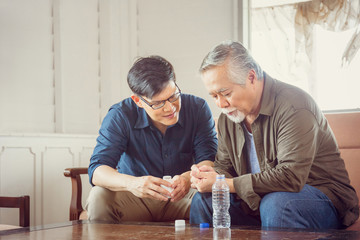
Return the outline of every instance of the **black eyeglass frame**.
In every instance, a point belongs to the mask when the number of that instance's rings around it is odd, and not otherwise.
[[[165,100],[159,101],[160,103],[153,104],[149,103],[149,102],[139,95],[137,95],[139,98],[154,110],[157,110],[161,108],[165,105],[166,101],[171,102],[169,103],[173,103],[175,102],[179,99],[181,95],[181,91],[177,84],[175,82],[176,89],[177,87],[178,92],[176,92],[171,96],[167,99]],[[178,95],[175,100],[170,101],[170,99],[176,96],[178,93]],[[156,107],[153,106],[156,105],[160,105]]]

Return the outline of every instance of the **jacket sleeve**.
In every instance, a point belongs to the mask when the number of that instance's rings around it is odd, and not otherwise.
[[[215,159],[214,168],[217,173],[226,175],[225,176],[225,177],[230,178],[237,176],[232,159],[231,158],[234,154],[233,150],[231,146],[229,146],[229,136],[227,130],[228,130],[225,123],[227,118],[225,114],[221,114],[218,120],[218,143],[219,141],[217,154]]]

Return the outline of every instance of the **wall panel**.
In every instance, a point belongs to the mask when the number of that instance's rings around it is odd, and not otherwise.
[[[54,132],[54,99],[52,59],[52,38],[51,0],[22,1],[2,0],[0,4],[0,112],[0,132],[8,131],[15,132]]]
[[[65,210],[69,207],[69,202],[66,196],[71,196],[71,188],[69,184],[69,179],[64,177],[63,172],[64,169],[70,166],[74,166],[74,155],[70,151],[69,147],[47,147],[44,153],[43,164],[43,172],[42,170],[43,178],[43,221],[48,224],[62,222],[66,220],[68,216],[68,211]],[[60,208],[63,211],[59,211]]]
[[[0,195],[14,196],[23,195],[30,195],[31,211],[31,226],[38,225],[63,222],[68,221],[71,190],[71,181],[63,175],[64,169],[70,167],[87,167],[96,141],[96,135],[65,135],[61,134],[37,135],[19,135],[0,135]],[[17,216],[13,211],[5,210],[0,210],[0,223],[17,224],[18,221]],[[87,180],[84,179],[84,185],[83,200],[85,201],[91,187]]]
[[[64,0],[59,2],[59,19],[60,25],[58,29],[59,33],[59,44],[55,46],[55,53],[61,56],[60,63],[58,67],[60,72],[60,79],[57,81],[61,84],[61,88],[62,122],[62,133],[95,133],[99,127],[99,115],[100,111],[99,107],[100,95],[99,97],[100,87],[100,71],[99,58],[100,54],[99,49],[99,8],[97,0]]]
[[[37,187],[35,184],[36,181],[35,176],[36,176],[35,163],[36,159],[34,154],[29,147],[15,146],[6,147],[0,148],[0,195],[5,196],[30,195],[31,201],[31,220],[34,221],[35,202],[37,197],[36,193]],[[18,210],[14,209],[0,209],[0,222],[3,223],[18,225],[19,223],[18,214]]]

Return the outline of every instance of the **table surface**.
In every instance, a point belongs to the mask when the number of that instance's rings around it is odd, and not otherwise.
[[[192,225],[186,224],[185,228],[175,228],[174,223],[148,223],[132,222],[117,224],[111,224],[98,222],[80,221],[73,221],[60,224],[41,226],[12,230],[0,231],[0,240],[6,240],[15,239],[19,240],[26,239],[35,239],[39,240],[46,239],[80,239],[82,240],[91,239],[95,240],[100,239],[139,239],[143,240],[162,239],[299,239],[303,240],[312,239],[360,239],[360,232],[356,231],[340,230],[314,231],[310,230],[290,229],[265,229],[260,227],[246,226],[232,226],[231,229],[217,229],[209,228],[200,230],[199,225]]]

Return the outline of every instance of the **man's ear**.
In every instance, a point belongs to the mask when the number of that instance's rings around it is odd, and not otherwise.
[[[143,108],[142,103],[142,102],[138,96],[134,94],[133,95],[132,93],[131,98],[135,103],[135,105],[136,103],[138,107]]]
[[[255,80],[256,82],[257,78],[255,71],[252,69],[251,69],[248,74],[248,80],[253,84]]]

